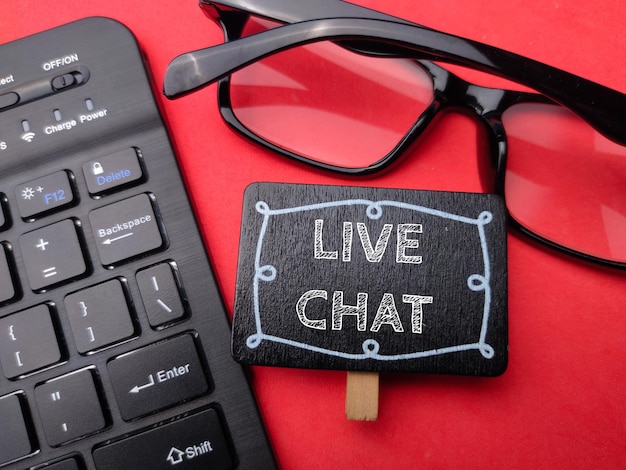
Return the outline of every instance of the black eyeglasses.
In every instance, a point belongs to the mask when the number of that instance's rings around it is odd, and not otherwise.
[[[622,269],[626,268],[626,127],[626,95],[553,67],[493,47],[430,29],[354,5],[333,0],[255,0],[254,6],[242,0],[214,2],[200,0],[205,13],[222,25],[228,43],[179,56],[169,65],[164,86],[165,95],[173,99],[219,79],[219,104],[223,118],[239,133],[283,155],[326,169],[347,174],[368,174],[387,167],[406,151],[445,108],[464,108],[472,111],[489,131],[496,192],[504,196],[513,225],[543,243],[582,258]],[[518,91],[483,87],[465,81],[432,61],[454,64],[500,76],[534,91]]]

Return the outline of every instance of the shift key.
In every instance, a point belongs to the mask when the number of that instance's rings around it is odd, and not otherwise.
[[[115,358],[108,363],[108,369],[123,420],[129,421],[178,404],[209,392],[211,387],[210,380],[206,375],[192,334],[185,334],[129,352]]]
[[[207,409],[196,414],[189,415],[163,425],[151,428],[139,434],[96,448],[93,454],[96,467],[99,470],[130,468],[134,470],[205,470],[228,470],[234,468],[234,460],[228,445],[227,432],[224,427],[219,413],[213,409]]]

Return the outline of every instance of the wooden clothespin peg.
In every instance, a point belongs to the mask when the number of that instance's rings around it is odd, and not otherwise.
[[[378,416],[379,388],[379,372],[347,372],[347,379],[345,410],[348,419],[358,421],[376,421]]]

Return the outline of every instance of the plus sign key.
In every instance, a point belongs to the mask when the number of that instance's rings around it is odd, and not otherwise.
[[[21,235],[19,243],[23,258],[29,283],[33,291],[39,291],[47,287],[58,284],[88,273],[88,267],[83,255],[83,251],[78,231],[78,222],[72,219],[67,219]]]

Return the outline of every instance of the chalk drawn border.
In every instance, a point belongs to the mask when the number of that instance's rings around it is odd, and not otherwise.
[[[493,214],[488,211],[482,211],[476,219],[457,215],[417,205],[388,200],[374,201],[363,199],[350,199],[279,209],[271,209],[265,201],[258,201],[255,206],[256,211],[264,216],[257,244],[255,259],[255,274],[253,284],[253,297],[256,332],[247,338],[246,345],[251,349],[255,349],[264,341],[279,343],[310,351],[351,360],[373,359],[383,361],[411,360],[477,349],[485,359],[492,359],[495,353],[493,347],[486,342],[491,303],[491,268],[487,241],[484,227],[493,220]],[[485,296],[481,332],[477,342],[403,354],[387,355],[379,354],[380,344],[374,339],[366,339],[362,344],[363,354],[346,353],[316,346],[263,333],[259,303],[259,290],[260,282],[273,282],[277,275],[276,267],[269,265],[261,265],[261,254],[265,235],[270,217],[275,216],[322,209],[341,206],[365,206],[366,214],[371,220],[379,219],[383,214],[383,208],[387,206],[410,210],[476,226],[479,235],[484,265],[484,274],[471,274],[467,280],[467,285],[470,290],[476,292],[483,291]]]

